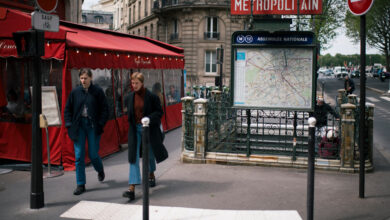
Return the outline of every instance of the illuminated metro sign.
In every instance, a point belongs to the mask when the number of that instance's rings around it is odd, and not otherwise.
[[[253,0],[253,14],[256,15],[275,15],[273,14],[280,15],[294,15],[298,14],[298,5],[299,7],[299,15],[311,15],[322,14],[322,0],[299,0],[299,4],[297,0]],[[251,15],[251,4],[252,0],[231,0],[231,15]]]
[[[244,45],[258,46],[263,45],[314,45],[314,36],[312,32],[300,32],[282,31],[270,33],[271,32],[252,32],[248,31],[246,32],[235,32],[232,41],[235,46]]]

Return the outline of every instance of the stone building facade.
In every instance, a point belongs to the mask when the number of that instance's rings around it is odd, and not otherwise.
[[[239,30],[244,30],[246,21],[250,18],[230,15],[230,1],[222,0],[112,0],[115,7],[114,18],[114,26],[116,15],[120,24],[114,30],[136,35],[144,36],[159,40],[176,46],[184,48],[187,91],[188,93],[193,85],[211,86],[215,85],[216,77],[220,74],[219,70],[220,66],[217,62],[216,55],[217,48],[224,47],[224,58],[222,66],[223,80],[223,85],[229,85],[230,81],[231,51],[230,46],[232,33]]]
[[[83,10],[82,13],[82,24],[89,26],[103,29],[112,30],[113,28],[113,13],[111,12],[98,11],[90,10]]]

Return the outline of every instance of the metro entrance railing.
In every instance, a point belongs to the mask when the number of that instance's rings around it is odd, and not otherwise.
[[[232,108],[229,101],[230,99],[228,91],[222,92],[214,90],[208,99],[189,97],[183,97],[183,120],[183,145],[182,162],[209,163],[230,163],[284,166],[304,166],[308,151],[308,124],[309,112],[301,111],[282,111]],[[332,154],[321,154],[316,147],[316,157],[317,165],[327,165],[329,169],[350,172],[355,172],[359,157],[357,143],[358,130],[356,103],[342,103],[348,100],[353,101],[353,97],[340,98],[337,108],[340,112],[341,120],[336,120],[332,115],[328,115],[326,131],[331,129],[338,132],[341,141],[335,147]],[[367,170],[372,169],[372,143],[367,144]],[[368,127],[372,126],[372,122],[373,106],[367,106],[367,119]],[[317,144],[321,142],[321,137],[317,140]],[[372,128],[367,130],[372,133]]]

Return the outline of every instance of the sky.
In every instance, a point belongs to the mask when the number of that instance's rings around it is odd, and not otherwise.
[[[98,0],[84,0],[82,7],[83,10],[88,10],[90,9],[92,5],[94,5],[98,3]]]
[[[360,43],[354,44],[350,39],[345,36],[345,33],[343,29],[341,29],[335,32],[340,33],[331,43],[331,45],[329,49],[322,51],[321,50],[321,55],[324,55],[328,53],[332,55],[333,56],[338,53],[341,54],[347,55],[352,54],[360,54]],[[97,4],[99,0],[84,0],[84,2],[82,6],[82,9],[86,10],[90,9],[92,5]],[[366,54],[380,54],[380,51],[374,48],[370,48],[367,44],[366,50]]]
[[[353,43],[351,39],[347,38],[343,29],[341,28],[335,32],[340,34],[331,42],[331,47],[327,50],[321,51],[321,55],[324,55],[328,53],[332,55],[333,56],[338,53],[341,54],[347,55],[354,54],[360,54],[360,41],[356,44]],[[381,52],[375,48],[370,48],[367,44],[366,47],[366,54],[381,54]]]

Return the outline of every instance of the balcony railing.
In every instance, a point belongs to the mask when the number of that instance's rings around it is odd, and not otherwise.
[[[179,38],[179,34],[177,33],[172,33],[170,36],[170,40],[177,40]]]
[[[220,37],[220,33],[218,32],[204,32],[204,39],[207,40],[212,40],[217,39],[218,41]]]

